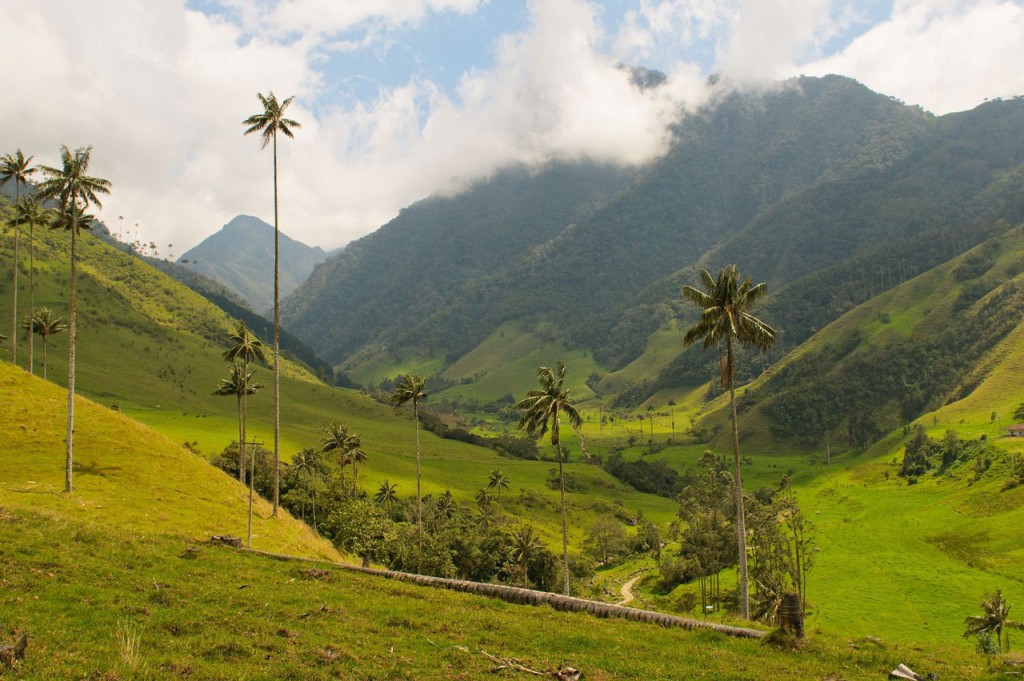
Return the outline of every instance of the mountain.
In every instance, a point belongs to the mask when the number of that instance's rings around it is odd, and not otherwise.
[[[625,407],[672,387],[700,385],[714,373],[713,357],[664,345],[665,335],[695,315],[680,300],[681,285],[695,281],[696,270],[737,262],[742,272],[770,284],[764,315],[781,331],[779,356],[858,304],[944,262],[1014,224],[1024,210],[1024,137],[1024,100],[994,101],[969,112],[937,117],[870,90],[846,77],[797,78],[768,91],[723,94],[707,109],[680,118],[671,148],[663,158],[603,187],[593,179],[597,166],[566,163],[537,172],[499,175],[454,197],[438,197],[409,206],[397,219],[328,260],[284,304],[285,324],[325,359],[370,382],[411,368],[444,375],[449,381],[482,385],[486,375],[523,358],[514,339],[529,333],[535,342],[521,344],[525,353],[545,344],[577,357],[577,371],[596,375],[595,389],[613,399],[629,392]],[[458,362],[484,343],[495,344],[500,337],[509,346],[500,363]],[[657,337],[662,344],[639,372],[630,368],[650,351]],[[486,390],[479,399],[495,400],[505,393]],[[631,375],[629,380],[606,379],[620,371]],[[746,362],[748,379],[761,368]]]
[[[289,329],[314,347],[326,360],[337,363],[369,345],[388,345],[405,342],[431,353],[457,350],[448,340],[465,333],[479,343],[484,328],[471,319],[446,318],[453,324],[447,329],[425,328],[423,321],[461,306],[469,284],[488,281],[494,273],[521,259],[533,245],[549,240],[573,224],[585,220],[626,186],[634,173],[615,167],[585,163],[581,164],[555,164],[537,173],[524,168],[508,169],[454,197],[434,197],[410,206],[377,232],[349,244],[345,250],[317,267],[308,281],[283,304],[282,316]]]
[[[240,295],[254,311],[263,312],[273,308],[274,227],[257,218],[241,215],[234,218],[217,232],[180,256],[176,262],[222,283]],[[282,232],[279,241],[280,256],[279,261],[280,291],[282,297],[287,295],[309,276],[315,266],[328,256],[320,247],[310,247],[289,237]]]

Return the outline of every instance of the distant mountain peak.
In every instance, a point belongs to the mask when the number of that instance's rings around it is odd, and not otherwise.
[[[254,310],[264,311],[273,306],[273,253],[274,227],[261,219],[248,215],[237,215],[218,231],[185,253],[178,259],[178,263],[187,265],[194,270],[218,281],[240,295]],[[286,235],[282,230],[279,235],[280,257],[280,285],[282,297],[288,294],[307,278],[315,265],[327,258],[327,253],[319,247],[311,247]]]

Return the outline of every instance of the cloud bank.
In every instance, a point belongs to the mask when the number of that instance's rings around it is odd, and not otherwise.
[[[226,0],[193,6],[184,1],[98,0],[86,4],[41,0],[0,5],[0,42],[20,58],[0,74],[0,153],[20,147],[43,163],[56,164],[58,146],[94,145],[93,172],[114,182],[101,217],[115,230],[121,215],[129,231],[138,222],[143,239],[180,253],[241,212],[272,219],[271,156],[254,137],[243,138],[241,120],[258,111],[257,91],[297,97],[288,114],[303,126],[280,146],[282,230],[306,242],[333,248],[377,228],[404,206],[431,193],[452,191],[509,163],[539,164],[554,159],[588,158],[636,165],[665,151],[668,125],[682,110],[705,102],[708,72],[745,87],[798,74],[845,73],[876,89],[940,113],[972,107],[985,98],[1024,93],[1024,7],[1014,1],[901,0],[880,21],[863,15],[862,3],[821,0],[638,0],[614,22],[602,4],[580,0],[527,0],[525,26],[511,27],[494,46],[486,67],[467,65],[456,88],[447,90],[414,71],[399,85],[377,87],[373,98],[337,97],[339,75],[328,66],[361,49],[386,51],[395,38],[441,17],[469,17],[481,11],[486,0],[371,0],[339,3],[326,0]],[[643,92],[631,85],[621,63],[653,65],[670,75],[665,86]]]

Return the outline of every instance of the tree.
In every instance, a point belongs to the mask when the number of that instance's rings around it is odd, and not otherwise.
[[[500,498],[502,489],[508,489],[510,485],[510,479],[499,469],[492,471],[489,477],[488,488],[496,490],[497,494],[497,499],[500,511],[503,511]]]
[[[584,543],[587,550],[594,559],[606,565],[612,560],[626,553],[628,542],[625,530],[618,519],[606,516],[599,519],[589,527],[586,533]]]
[[[1005,651],[1009,653],[1010,645],[1008,628],[1024,630],[1024,623],[1009,620],[1008,616],[1011,607],[1002,594],[1001,589],[997,589],[994,593],[982,599],[981,604],[984,614],[965,618],[966,629],[963,637],[968,638],[972,636],[993,635],[997,643],[1001,646],[1005,635]]]
[[[368,462],[368,456],[361,447],[361,439],[357,436],[353,436],[349,448],[347,457],[353,468],[353,478],[352,495],[354,499],[358,494],[358,479],[357,464]]]
[[[228,379],[219,379],[214,395],[222,396],[235,396],[237,401],[239,437],[238,467],[237,474],[240,482],[244,482],[245,477],[246,449],[243,445],[246,441],[246,425],[245,421],[246,415],[242,405],[247,397],[254,394],[265,386],[251,381],[255,371],[249,372],[241,365],[232,363]]]
[[[397,492],[397,484],[392,484],[386,479],[381,482],[376,494],[374,496],[374,501],[390,512],[395,503],[398,501]]]
[[[92,147],[79,148],[73,153],[65,146],[61,146],[62,168],[40,167],[46,178],[38,187],[40,197],[57,199],[59,204],[59,215],[52,227],[70,231],[70,308],[69,321],[68,400],[66,446],[65,492],[72,493],[75,374],[75,363],[77,336],[77,239],[82,228],[90,229],[92,218],[83,212],[90,205],[102,207],[97,194],[109,194],[111,184],[107,180],[87,175],[91,157]]]
[[[416,440],[417,503],[416,516],[417,527],[422,533],[422,503],[421,480],[420,440],[419,431],[419,415],[418,404],[428,396],[424,390],[425,380],[418,376],[407,374],[399,382],[389,399],[396,410],[405,404],[411,402],[413,406]]]
[[[290,470],[296,477],[297,483],[302,490],[303,508],[302,513],[305,518],[304,500],[308,498],[312,508],[312,529],[317,530],[317,493],[324,485],[324,479],[328,471],[315,448],[307,447],[299,451],[294,457]]]
[[[349,430],[347,425],[340,421],[334,421],[321,428],[325,436],[321,442],[319,451],[326,453],[334,452],[338,459],[339,466],[343,468],[353,461],[353,452],[358,451],[361,445],[360,438]],[[342,475],[342,483],[344,486],[344,479]],[[354,487],[351,496],[354,496]]]
[[[30,253],[29,284],[29,311],[27,319],[31,320],[35,317],[34,294],[34,226],[45,224],[53,219],[52,212],[43,208],[39,202],[31,197],[23,197],[16,201],[13,222],[16,226],[28,225],[29,229],[29,249]],[[34,374],[34,334],[29,332],[29,352],[28,365],[30,373]]]
[[[389,547],[397,540],[398,536],[394,524],[381,507],[364,499],[350,499],[342,504],[330,514],[327,522],[337,547],[360,556],[364,567],[369,567],[371,560],[383,560]]]
[[[274,377],[274,460],[275,470],[274,479],[273,512],[276,516],[279,503],[279,492],[280,402],[280,358],[279,275],[279,224],[277,154],[277,140],[279,132],[289,138],[293,138],[292,128],[302,127],[298,122],[284,117],[284,111],[291,103],[294,97],[289,97],[279,103],[272,90],[267,96],[257,93],[264,110],[247,118],[243,123],[247,128],[244,135],[260,131],[262,138],[262,149],[272,142],[273,151],[274,218],[275,236],[274,259],[274,328],[273,351]]]
[[[542,388],[529,391],[526,397],[513,407],[521,413],[519,427],[531,436],[543,437],[550,429],[550,443],[556,447],[558,458],[558,473],[561,507],[563,575],[563,588],[566,595],[570,593],[569,574],[568,545],[563,454],[560,436],[560,415],[564,413],[573,428],[579,428],[582,424],[582,419],[577,409],[570,401],[570,391],[563,388],[566,371],[565,363],[559,360],[555,371],[548,367],[539,367],[538,372],[538,379]]]
[[[543,542],[532,526],[521,526],[513,531],[510,536],[512,544],[511,557],[517,568],[522,586],[528,586],[528,562],[535,554],[544,548]]]
[[[741,281],[736,265],[728,265],[714,277],[706,270],[700,270],[703,290],[690,286],[683,287],[683,298],[700,308],[701,316],[695,325],[688,330],[684,338],[684,345],[690,345],[702,338],[704,349],[716,348],[719,353],[721,386],[729,388],[733,438],[735,500],[737,510],[736,527],[740,575],[739,580],[741,614],[747,620],[750,616],[746,548],[746,533],[744,519],[737,414],[735,394],[735,367],[734,342],[755,347],[763,351],[773,346],[775,338],[773,329],[749,312],[766,293],[766,284],[753,285],[750,278]],[[721,345],[725,343],[725,358],[721,354]]]
[[[43,307],[33,313],[30,319],[26,319],[24,327],[32,334],[38,334],[42,338],[43,344],[43,379],[47,380],[47,342],[49,337],[66,330],[67,326],[61,318],[55,317],[51,311],[47,308]]]
[[[242,361],[241,376],[251,377],[248,367],[252,361],[265,361],[265,355],[262,342],[254,335],[250,331],[244,322],[238,322],[234,332],[229,333],[229,345],[222,355],[224,360],[229,362]],[[239,462],[238,478],[240,482],[244,482],[246,439],[246,423],[248,390],[241,390],[241,402]]]
[[[34,157],[30,156],[27,159],[20,148],[13,154],[8,154],[0,158],[0,188],[9,181],[14,180],[15,184],[15,207],[20,203],[20,189],[22,184],[27,184],[30,175],[34,174],[37,169],[28,166]],[[17,307],[19,256],[19,227],[21,223],[15,218],[12,222],[14,229],[13,293],[12,310],[12,361],[17,364],[17,342],[18,320]]]

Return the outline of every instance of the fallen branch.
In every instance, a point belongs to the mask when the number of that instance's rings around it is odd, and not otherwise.
[[[499,666],[493,672],[498,672],[508,669],[513,671],[526,673],[537,676],[548,676],[561,681],[578,681],[582,675],[580,671],[570,667],[565,667],[553,672],[547,672],[529,668],[512,658],[503,658],[490,654],[485,651],[481,650],[481,654]]]
[[[494,671],[501,671],[505,669],[510,669],[538,676],[544,676],[548,675],[547,673],[526,667],[513,659],[504,659],[490,654],[485,651],[481,650],[481,654],[493,662],[499,665]]]

